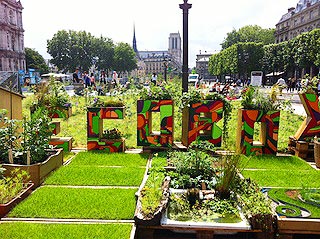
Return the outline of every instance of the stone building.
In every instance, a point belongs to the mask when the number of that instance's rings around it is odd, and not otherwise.
[[[320,28],[320,0],[300,0],[295,8],[289,8],[287,13],[283,15],[279,22],[276,25],[276,34],[275,32],[276,39],[276,43],[278,43],[292,39],[302,33],[310,31],[316,28]]]
[[[138,51],[137,47],[135,31],[134,29],[133,44],[133,48],[136,53],[138,60],[138,64],[140,75],[149,75],[154,73],[159,74],[164,74],[166,67],[168,72],[177,73],[181,72],[182,61],[181,57],[182,55],[181,40],[180,33],[170,33],[169,38],[168,50],[144,51]]]
[[[25,70],[25,64],[24,41],[24,33],[22,21],[22,12],[23,8],[20,1],[14,0],[0,0],[0,71],[12,71]]]
[[[211,53],[207,53],[205,50],[205,53],[202,53],[200,50],[200,53],[196,55],[196,70],[198,74],[199,74],[202,79],[209,80],[216,78],[210,74],[208,69],[209,65],[209,60],[212,55]]]

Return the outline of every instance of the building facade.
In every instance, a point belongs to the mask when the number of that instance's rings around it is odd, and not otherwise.
[[[15,72],[19,70],[25,70],[25,65],[24,38],[24,33],[22,21],[22,12],[23,8],[20,1],[14,0],[0,0],[0,71],[10,71]]]
[[[275,35],[276,39],[276,44],[284,41],[290,40],[294,38],[300,34],[310,31],[316,28],[320,28],[320,0],[300,0],[295,8],[289,8],[287,13],[283,15],[279,22],[276,25],[276,31]]]
[[[202,53],[200,50],[200,53],[196,55],[196,70],[198,74],[199,74],[202,79],[209,80],[216,78],[210,74],[208,68],[209,64],[209,60],[212,55],[211,53],[207,53],[205,50],[205,53]]]
[[[170,33],[169,38],[168,50],[144,51],[139,51],[137,48],[136,35],[134,29],[133,44],[133,48],[136,54],[138,60],[138,64],[140,75],[149,75],[154,73],[159,74],[165,74],[165,71],[173,73],[177,73],[181,72],[182,62],[181,56],[182,56],[181,40],[180,33]]]

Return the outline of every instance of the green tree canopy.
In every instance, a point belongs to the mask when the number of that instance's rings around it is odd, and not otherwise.
[[[29,48],[26,47],[25,49],[26,61],[26,65],[27,69],[32,68],[37,70],[41,73],[39,74],[44,74],[49,72],[49,68],[46,63],[44,59],[36,50]]]
[[[133,49],[129,44],[120,42],[120,43],[117,44],[115,48],[114,61],[114,69],[119,72],[122,72],[131,71],[137,68],[137,61],[135,57],[135,53]]]
[[[234,29],[231,32],[227,33],[227,37],[224,40],[221,45],[223,50],[237,43],[244,42],[250,42],[261,43],[264,45],[270,44],[275,42],[275,38],[274,33],[275,33],[275,29],[264,29],[259,26],[255,25],[250,25],[240,28],[238,31]]]

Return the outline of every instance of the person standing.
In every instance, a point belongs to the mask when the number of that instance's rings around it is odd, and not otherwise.
[[[90,78],[90,84],[91,86],[95,86],[95,80],[94,73],[91,73]]]
[[[157,83],[157,77],[156,73],[153,73],[151,81],[155,86]]]
[[[83,76],[84,80],[83,78],[85,84],[85,88],[88,88],[90,86],[91,82],[91,81],[90,77],[89,77],[87,72],[85,70],[84,74],[84,78]]]
[[[73,82],[75,83],[79,83],[80,82],[78,74],[79,74],[79,69],[76,69],[74,73],[73,74]]]

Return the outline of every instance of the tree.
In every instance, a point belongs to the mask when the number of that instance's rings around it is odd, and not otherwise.
[[[113,42],[112,39],[106,38],[101,36],[100,38],[95,38],[93,44],[94,52],[94,56],[96,61],[95,64],[98,68],[99,69],[107,70],[107,71],[112,69],[114,57],[114,53],[115,47]]]
[[[94,57],[93,51],[93,44],[94,38],[91,34],[84,31],[77,32],[75,31],[69,31],[61,30],[56,33],[51,40],[47,40],[47,48],[48,52],[52,57],[51,61],[59,70],[68,71],[73,71],[75,68],[80,67],[85,70],[87,70],[92,66]]]
[[[137,61],[135,57],[135,53],[133,49],[129,44],[120,42],[120,43],[117,44],[115,48],[114,61],[114,70],[118,71],[119,72],[124,72],[131,71],[137,68]]]
[[[26,47],[25,49],[26,61],[26,65],[27,69],[31,68],[35,69],[40,72],[40,75],[44,74],[49,72],[49,68],[46,63],[44,59],[36,50],[29,48]]]
[[[227,37],[224,40],[221,45],[223,50],[237,43],[242,42],[250,42],[261,43],[264,45],[270,44],[275,42],[275,38],[274,33],[275,33],[275,29],[264,29],[259,26],[255,25],[250,25],[240,28],[237,32],[234,28],[231,33],[227,33]]]

